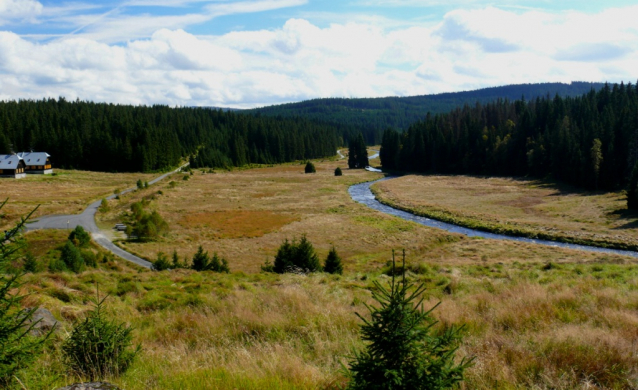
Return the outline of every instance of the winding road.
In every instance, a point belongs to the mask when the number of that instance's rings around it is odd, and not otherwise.
[[[147,268],[151,268],[152,264],[148,261],[129,253],[118,247],[100,230],[95,221],[95,215],[101,204],[101,199],[90,204],[81,214],[67,215],[57,215],[43,216],[31,221],[27,222],[26,227],[27,231],[42,229],[73,229],[78,226],[81,226],[91,234],[94,241],[117,256],[140,266]],[[189,164],[184,164],[175,170],[162,175],[150,181],[148,185],[152,185],[177,172]],[[137,188],[130,188],[118,193],[121,195],[135,190]],[[108,200],[115,198],[118,195],[114,194],[107,197]]]
[[[397,176],[389,176],[375,181],[362,183],[353,185],[348,190],[352,199],[369,207],[375,210],[426,226],[461,234],[471,237],[479,237],[491,239],[514,241],[535,244],[593,252],[605,253],[623,255],[638,258],[638,252],[633,251],[612,249],[590,246],[573,244],[544,240],[510,236],[485,232],[455,225],[423,217],[382,204],[375,197],[369,187],[375,183],[395,178]]]

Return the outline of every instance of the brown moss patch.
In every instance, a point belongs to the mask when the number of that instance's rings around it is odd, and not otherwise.
[[[288,224],[299,220],[298,216],[288,214],[257,210],[231,210],[227,211],[205,212],[186,215],[181,219],[180,224],[185,227],[206,227],[212,230],[214,234],[221,238],[260,237],[268,233],[276,230]]]

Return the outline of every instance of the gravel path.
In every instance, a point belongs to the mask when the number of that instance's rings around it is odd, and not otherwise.
[[[27,223],[26,228],[28,231],[40,229],[73,229],[78,226],[81,226],[91,234],[95,242],[117,256],[131,262],[146,268],[151,268],[152,263],[123,250],[115,245],[99,228],[95,221],[95,215],[101,204],[101,199],[90,204],[81,214],[67,215],[57,215],[43,216]],[[169,172],[149,181],[149,185],[154,184],[167,177],[177,172],[189,164],[185,164],[176,170]],[[136,190],[136,188],[130,188],[120,192],[120,195]],[[114,194],[105,198],[110,200],[117,196]]]

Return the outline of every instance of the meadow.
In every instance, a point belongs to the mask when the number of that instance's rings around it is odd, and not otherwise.
[[[638,213],[627,210],[625,192],[599,192],[579,190],[571,186],[536,179],[461,176],[419,175],[407,175],[392,180],[378,183],[372,186],[372,190],[381,202],[422,215],[488,231],[499,232],[509,232],[510,234],[611,247],[623,249],[638,249]]]
[[[55,214],[73,214],[80,213],[93,201],[112,194],[116,191],[134,187],[138,179],[145,181],[153,179],[158,174],[122,173],[110,173],[56,169],[54,175],[30,175],[22,179],[0,179],[0,201],[9,200],[0,214],[0,229],[5,229],[15,223],[22,216],[39,206],[33,217]]]
[[[427,284],[426,308],[442,302],[434,312],[440,330],[449,325],[465,325],[464,342],[457,357],[475,356],[475,365],[466,372],[465,389],[621,389],[638,387],[638,325],[638,262],[633,258],[509,242],[469,238],[425,227],[384,215],[353,202],[346,191],[349,185],[378,178],[381,174],[347,169],[344,160],[316,161],[317,174],[303,174],[303,163],[227,171],[196,170],[191,174],[179,174],[146,189],[139,190],[109,202],[110,211],[98,214],[98,223],[106,228],[129,217],[131,204],[145,199],[149,210],[156,210],[169,223],[170,231],[156,242],[119,244],[151,260],[161,251],[170,255],[175,249],[182,259],[193,255],[199,245],[228,259],[231,274],[197,272],[185,269],[157,272],[141,269],[93,248],[100,265],[79,274],[46,272],[47,259],[56,257],[69,232],[63,231],[37,231],[26,234],[28,247],[42,264],[43,272],[25,275],[26,306],[45,306],[62,322],[42,357],[21,378],[28,389],[51,389],[82,380],[69,374],[59,359],[59,346],[74,324],[90,307],[97,290],[110,296],[106,303],[111,316],[134,327],[135,342],[142,344],[143,351],[126,375],[108,379],[126,389],[170,388],[189,389],[299,389],[334,388],[345,380],[341,368],[354,348],[362,348],[358,333],[360,322],[354,312],[366,315],[374,279],[386,283],[391,250],[406,249],[409,279]],[[279,275],[260,272],[261,264],[273,258],[280,243],[306,233],[323,260],[333,244],[344,261],[345,275]],[[575,205],[595,199],[591,194],[568,192],[553,196]],[[563,227],[578,223],[558,214],[549,221]],[[345,175],[334,177],[334,168],[341,167]],[[603,235],[605,223],[596,226]]]

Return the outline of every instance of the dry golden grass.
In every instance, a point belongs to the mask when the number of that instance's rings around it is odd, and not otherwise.
[[[138,178],[145,182],[159,175],[156,174],[122,173],[108,173],[55,169],[56,175],[29,175],[23,179],[0,179],[0,200],[10,199],[8,203],[2,210],[4,217],[0,217],[0,229],[10,226],[20,217],[40,205],[34,217],[53,214],[74,214],[81,213],[91,202],[114,193],[116,189],[121,190],[135,186]]]
[[[197,171],[185,182],[180,174],[157,186],[126,195],[119,201],[111,201],[111,212],[97,216],[103,226],[110,226],[122,220],[133,202],[144,198],[153,199],[148,208],[157,210],[171,226],[170,234],[156,242],[120,244],[126,249],[145,258],[155,259],[159,251],[169,254],[175,250],[182,257],[191,257],[201,244],[208,252],[216,252],[229,261],[231,270],[257,273],[266,259],[272,260],[283,240],[306,234],[323,259],[334,244],[343,259],[346,271],[365,272],[383,266],[389,258],[392,249],[405,248],[416,260],[455,264],[479,261],[485,258],[492,262],[537,261],[589,261],[606,257],[615,257],[518,243],[473,239],[425,227],[377,212],[353,201],[346,190],[352,184],[381,177],[378,173],[346,169],[346,161],[337,161],[317,161],[317,174],[303,174],[303,165],[291,164],[262,168],[207,174]],[[344,176],[335,177],[333,172],[338,165],[343,169]]]
[[[372,304],[370,289],[375,278],[386,284],[389,278],[376,272],[367,275],[351,274],[340,277],[325,275],[220,274],[183,270],[159,272],[136,271],[119,262],[99,270],[90,270],[77,275],[44,273],[26,277],[26,289],[32,293],[24,305],[48,307],[62,323],[62,330],[54,336],[52,345],[31,370],[21,375],[28,388],[54,388],[83,379],[68,375],[60,361],[57,347],[74,322],[90,309],[97,282],[103,294],[109,293],[108,310],[112,317],[134,326],[135,341],[142,344],[143,351],[131,369],[122,378],[106,378],[126,389],[281,389],[315,389],[341,382],[340,363],[355,348],[362,348],[355,311],[366,315],[365,303]],[[411,271],[408,277],[428,285],[425,308],[441,302],[434,315],[440,322],[438,327],[465,324],[466,332],[459,356],[475,356],[475,364],[466,374],[465,389],[517,388],[576,389],[633,388],[638,378],[638,358],[635,352],[638,324],[638,268],[635,264],[571,263],[550,264],[534,263],[444,265],[418,262],[408,258]]]
[[[627,211],[624,195],[619,192],[604,193],[594,192],[586,192],[569,187],[536,180],[501,178],[490,178],[462,176],[432,176],[409,175],[376,184],[373,188],[382,199],[416,210],[438,210],[471,220],[518,227],[535,231],[560,234],[578,238],[616,241],[638,246],[638,215]]]

